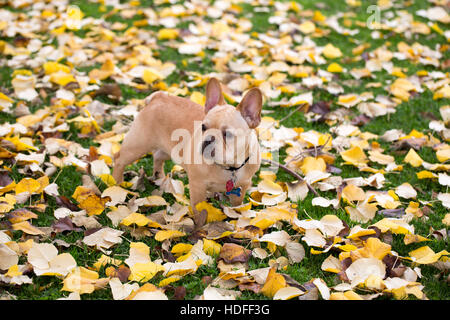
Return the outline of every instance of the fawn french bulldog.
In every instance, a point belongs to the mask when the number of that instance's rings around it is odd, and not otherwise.
[[[120,150],[114,157],[113,176],[118,184],[123,181],[123,172],[125,167],[149,153],[153,153],[153,180],[164,175],[164,161],[171,159],[184,168],[189,180],[190,203],[195,215],[198,213],[194,206],[206,199],[208,192],[226,192],[233,207],[241,204],[247,189],[251,186],[253,176],[259,168],[261,160],[257,135],[254,129],[258,126],[261,120],[262,94],[258,88],[252,88],[245,95],[237,107],[227,104],[224,99],[220,82],[212,77],[206,85],[206,101],[204,107],[188,99],[169,95],[161,91],[151,94],[146,100],[146,104],[135,119],[125,137]]]

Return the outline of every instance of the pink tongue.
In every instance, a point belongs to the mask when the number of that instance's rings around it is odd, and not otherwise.
[[[233,181],[232,180],[228,180],[226,183],[226,191],[229,192],[233,189],[234,185]]]

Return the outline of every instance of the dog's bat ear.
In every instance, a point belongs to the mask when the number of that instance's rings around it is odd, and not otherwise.
[[[262,93],[259,88],[251,88],[245,95],[242,100],[237,107],[237,108],[241,113],[242,116],[245,120],[250,128],[256,128],[260,124],[261,120],[261,111],[262,107],[263,99]]]
[[[225,101],[223,96],[220,82],[215,78],[211,78],[208,82],[206,88],[206,92],[205,113],[207,113],[208,112],[217,105],[221,105],[225,104]]]

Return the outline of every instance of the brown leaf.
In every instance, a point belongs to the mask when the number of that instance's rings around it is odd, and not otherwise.
[[[379,214],[380,214],[386,217],[397,218],[398,218],[402,217],[405,213],[405,209],[403,208],[399,208],[397,209],[386,209],[380,210],[376,213]]]
[[[261,291],[261,285],[255,282],[248,282],[250,283],[245,283],[239,284],[239,290],[243,291],[245,290],[249,290],[257,294],[259,294]]]
[[[101,229],[103,228],[100,227],[98,228],[93,228],[89,229],[84,232],[84,236],[88,236],[100,230]]]
[[[18,35],[14,37],[13,42],[15,47],[27,47],[27,46],[31,39],[23,36],[22,35]]]
[[[113,270],[109,275],[112,279],[112,277],[117,277],[123,283],[128,282],[128,279],[131,273],[131,270],[126,266],[122,264],[123,265],[121,265]]]
[[[90,146],[89,151],[89,155],[87,159],[89,163],[90,162],[91,162],[98,159],[99,156],[97,150],[94,146]]]
[[[324,101],[318,101],[320,102],[313,103],[309,110],[307,111],[322,115],[325,115],[330,112],[330,105],[328,102]]]
[[[403,265],[402,265],[400,260],[398,257],[388,254],[382,259],[382,261],[386,266],[386,276],[389,277],[401,277],[406,269],[407,268]]]
[[[8,159],[13,158],[16,156],[16,153],[11,152],[6,149],[2,147],[0,147],[0,158],[4,159]]]
[[[174,299],[177,300],[184,300],[184,299],[186,295],[186,288],[182,286],[179,286],[175,288],[174,293]]]
[[[206,286],[208,286],[213,280],[211,276],[203,276],[201,280],[202,284]]]
[[[196,228],[201,228],[205,224],[207,216],[207,212],[206,210],[202,210],[202,211],[194,215],[194,219],[193,217],[194,223]]]
[[[55,197],[56,203],[61,207],[65,207],[72,211],[79,211],[80,209],[74,204],[70,201],[70,199],[62,195],[60,196]]]
[[[122,92],[120,86],[117,84],[104,84],[101,88],[91,93],[92,98],[94,98],[98,96],[106,96],[111,99],[114,100],[120,100],[122,97]]]
[[[240,262],[244,263],[247,262],[251,255],[251,250],[249,250],[239,245],[232,243],[225,243],[222,247],[219,255],[219,259],[223,259],[225,263],[231,263]]]
[[[56,233],[60,233],[66,231],[82,231],[82,229],[80,228],[75,227],[72,221],[69,217],[59,218],[56,222],[55,221],[52,225],[53,230],[54,229]]]
[[[314,287],[310,289],[304,294],[299,296],[298,299],[301,300],[318,300],[319,298],[319,293],[318,288],[314,286]]]
[[[10,178],[7,172],[0,172],[0,187],[4,187],[8,185],[13,182],[13,179]]]
[[[422,146],[426,144],[427,140],[423,138],[408,138],[410,139],[406,139],[395,142],[392,147],[393,150],[408,150],[412,148],[416,150],[420,150]]]
[[[357,126],[362,126],[366,124],[370,121],[371,121],[371,118],[363,114],[361,114],[352,119],[351,124]]]
[[[38,216],[34,213],[24,208],[20,208],[6,214],[6,218],[12,223],[17,223],[22,221],[26,221],[26,220],[38,218]]]

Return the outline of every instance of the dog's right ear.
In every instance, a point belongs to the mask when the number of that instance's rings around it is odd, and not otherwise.
[[[208,82],[206,88],[206,92],[205,113],[207,113],[208,112],[217,105],[221,105],[225,104],[225,101],[222,92],[221,86],[219,81],[215,78],[211,78]]]

